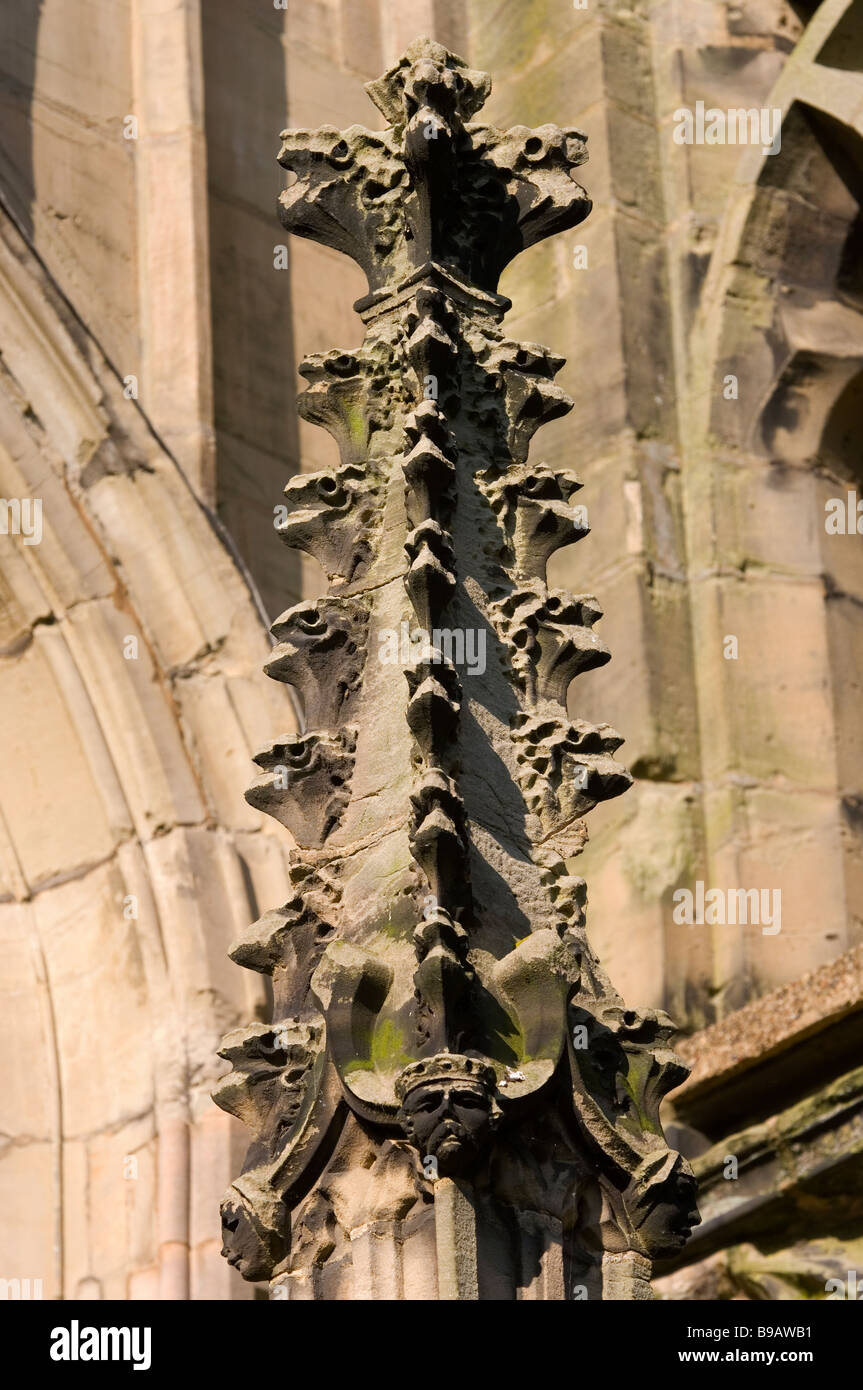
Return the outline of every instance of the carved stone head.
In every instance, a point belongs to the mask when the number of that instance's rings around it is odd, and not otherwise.
[[[418,1062],[405,1069],[395,1087],[402,1106],[398,1118],[408,1138],[417,1150],[421,1159],[435,1158],[439,1176],[456,1176],[465,1173],[477,1160],[491,1131],[500,1115],[494,1097],[495,1074],[492,1068],[477,1058],[445,1053]]]
[[[237,1178],[228,1190],[221,1203],[221,1215],[223,1244],[221,1254],[246,1280],[255,1281],[269,1279],[277,1265],[285,1258],[289,1248],[289,1214],[280,1199],[270,1186],[250,1172]]]
[[[672,1254],[684,1246],[694,1226],[701,1222],[696,1203],[696,1181],[689,1163],[675,1152],[663,1147],[643,1161],[623,1195],[623,1201],[631,1228],[644,1254],[653,1257]]]

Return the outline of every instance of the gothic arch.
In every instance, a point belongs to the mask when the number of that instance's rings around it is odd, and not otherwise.
[[[863,368],[863,322],[853,269],[863,191],[863,50],[849,0],[823,0],[764,104],[782,112],[782,148],[775,156],[750,147],[744,153],[713,253],[691,339],[687,467],[684,480],[687,545],[693,569],[692,610],[704,771],[707,860],[717,880],[767,883],[782,876],[792,919],[796,874],[824,883],[822,920],[786,921],[782,950],[742,930],[713,941],[712,967],[718,988],[733,977],[738,983],[724,993],[726,1009],[825,962],[858,942],[863,907],[853,856],[859,853],[859,796],[863,767],[852,731],[859,695],[863,640],[857,563],[825,545],[822,448],[842,402]],[[715,659],[727,634],[738,635],[751,686],[743,701],[732,663]]]
[[[9,1080],[4,1090],[0,1176],[6,1194],[5,1276],[42,1279],[44,1297],[231,1297],[235,1280],[219,1256],[218,1199],[235,1162],[233,1125],[208,1099],[219,1065],[214,1054],[224,1028],[254,1016],[266,1002],[257,978],[230,965],[226,947],[258,910],[285,891],[284,833],[273,834],[243,799],[253,751],[275,727],[296,728],[290,696],[257,676],[268,647],[259,607],[218,527],[34,254],[5,215],[0,226],[0,491],[4,500],[41,499],[41,539],[31,512],[29,535],[0,535],[0,678],[5,715],[0,737],[5,774],[0,792],[0,905],[7,995],[1,1013]]]

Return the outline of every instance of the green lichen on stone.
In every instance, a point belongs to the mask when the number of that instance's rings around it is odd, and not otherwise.
[[[388,1074],[400,1071],[414,1060],[405,1050],[405,1033],[390,1019],[384,1019],[374,1031],[371,1046],[371,1061],[374,1069]]]

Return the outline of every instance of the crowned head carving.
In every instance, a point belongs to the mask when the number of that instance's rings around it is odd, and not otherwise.
[[[417,1150],[422,1160],[434,1158],[439,1176],[458,1176],[469,1171],[481,1154],[486,1140],[499,1119],[500,1112],[494,1096],[495,1076],[493,1068],[478,1058],[445,1053],[412,1064],[403,1071],[396,1085],[396,1092],[401,1104],[399,1120],[409,1140]]]

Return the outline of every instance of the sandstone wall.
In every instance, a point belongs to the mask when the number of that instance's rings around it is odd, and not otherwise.
[[[228,1127],[208,1101],[219,1034],[268,1005],[225,955],[231,936],[284,893],[286,837],[269,832],[242,800],[252,750],[295,722],[294,704],[259,673],[267,643],[262,620],[322,586],[316,568],[279,546],[271,521],[286,479],[332,461],[332,442],[295,418],[296,366],[303,353],[359,342],[360,273],[330,251],[293,240],[280,270],[278,129],[370,120],[363,89],[417,32],[428,32],[495,76],[489,121],[574,124],[589,135],[592,215],[583,228],[523,255],[501,285],[514,301],[510,329],[569,357],[560,379],[577,407],[542,433],[541,456],[581,474],[593,535],[554,561],[552,580],[599,597],[613,663],[580,679],[572,713],[618,727],[637,787],[592,815],[591,842],[576,865],[589,882],[591,936],[615,983],[633,1004],[666,1006],[686,1030],[696,1073],[676,1106],[683,1139],[700,1161],[709,1221],[689,1257],[705,1296],[809,1296],[823,1285],[830,1202],[804,1200],[825,1161],[852,1225],[860,1203],[852,1060],[861,1007],[857,960],[863,918],[862,567],[859,536],[825,531],[825,503],[860,486],[860,202],[863,167],[863,29],[849,0],[593,0],[583,9],[559,0],[308,0],[284,10],[260,0],[91,0],[86,24],[61,0],[6,6],[0,20],[0,318],[0,493],[43,498],[45,535],[39,546],[1,535],[4,782],[0,800],[1,919],[9,941],[2,1051],[9,1064],[0,1171],[9,1219],[3,1275],[40,1278],[64,1296],[239,1296],[217,1252],[217,1196],[237,1164]],[[782,930],[674,923],[673,893],[696,885],[782,890]],[[781,110],[781,150],[674,142],[675,111],[696,104]],[[837,1138],[794,1170],[777,1205],[784,1154],[829,1111]],[[722,1155],[740,1150],[755,1186],[745,1195],[722,1179]],[[692,1289],[678,1270],[668,1290]],[[850,1235],[835,1258],[854,1260]]]

